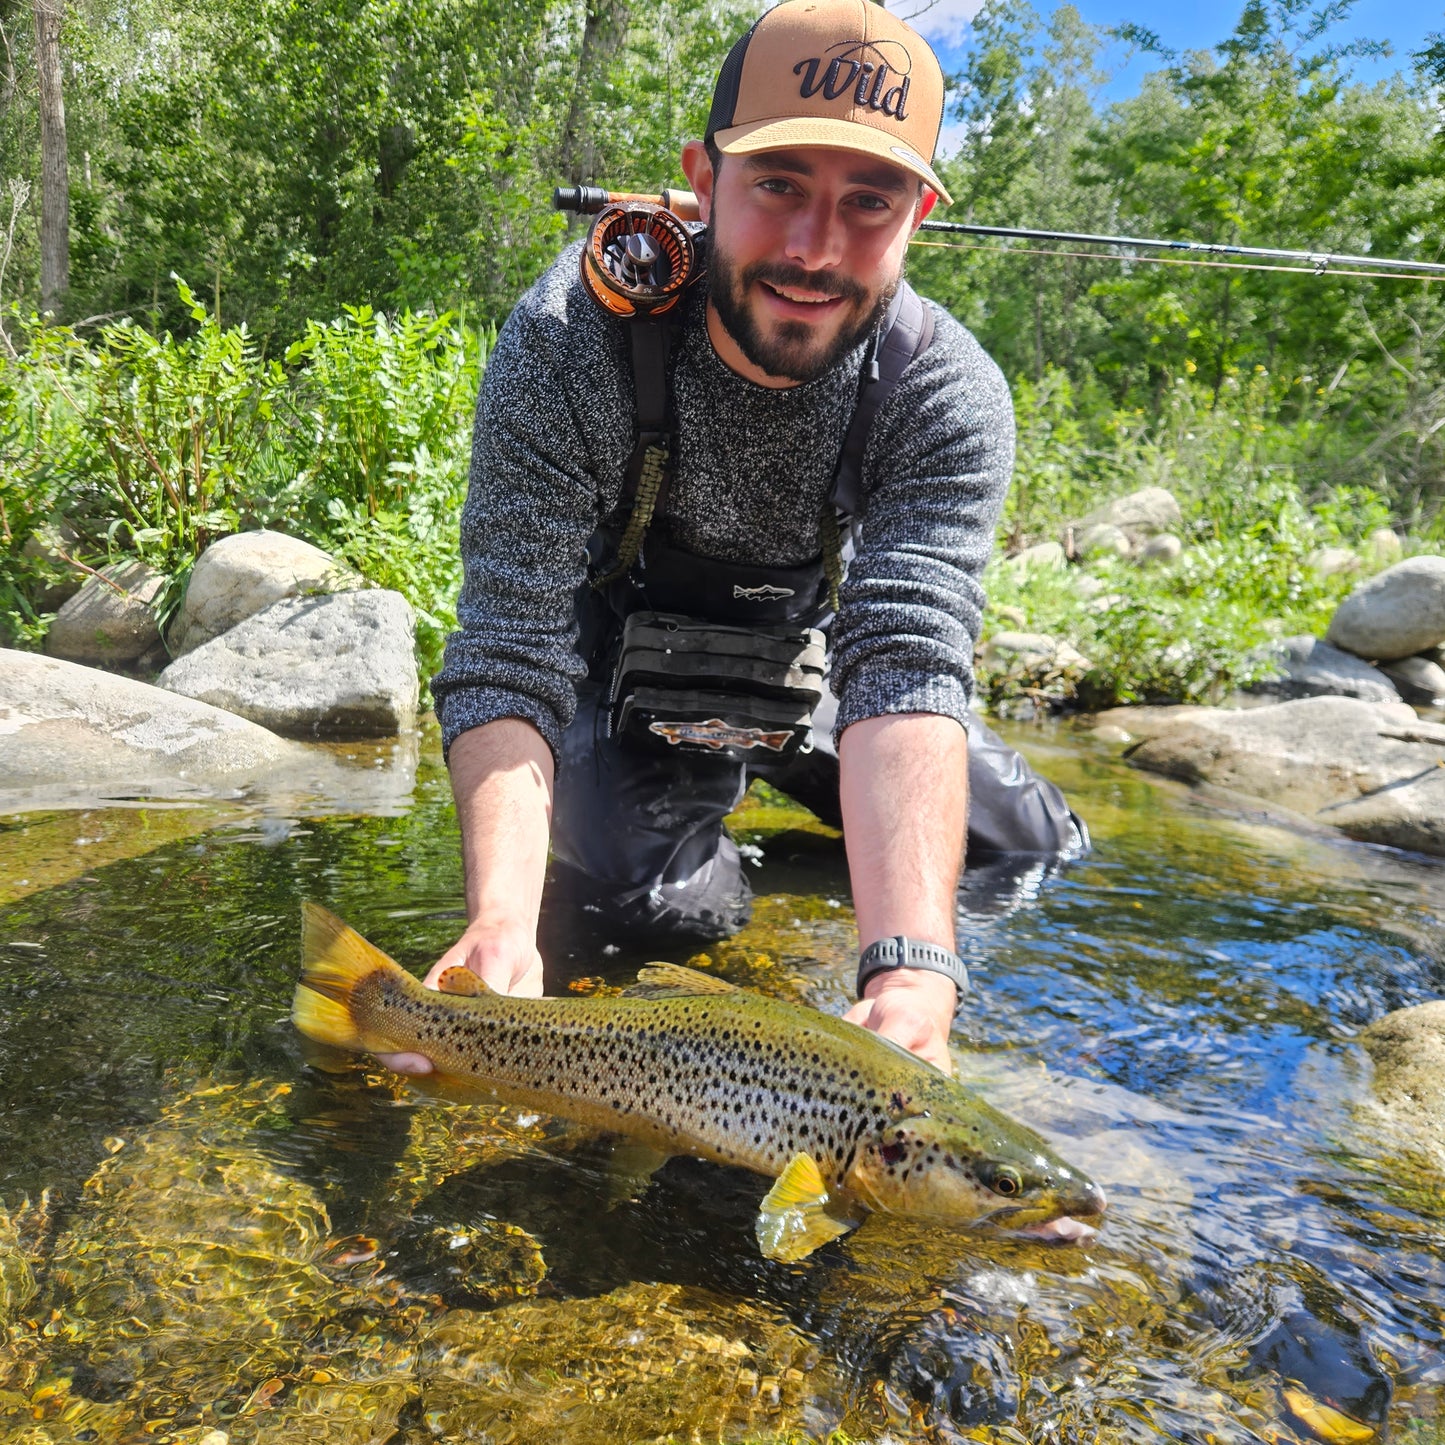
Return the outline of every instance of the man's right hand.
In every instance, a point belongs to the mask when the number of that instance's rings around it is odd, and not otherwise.
[[[460,939],[437,960],[422,981],[427,987],[436,988],[438,980],[447,969],[458,966],[469,968],[496,992],[524,997],[541,997],[543,990],[542,960],[532,936],[508,933],[495,927],[475,924],[469,926]],[[396,1072],[413,1075],[432,1073],[433,1063],[421,1053],[376,1054],[379,1062]]]

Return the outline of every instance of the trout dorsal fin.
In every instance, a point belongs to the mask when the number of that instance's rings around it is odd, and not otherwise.
[[[659,998],[722,994],[738,991],[737,986],[723,979],[680,965],[656,961],[639,970],[637,983],[624,990],[628,997]]]

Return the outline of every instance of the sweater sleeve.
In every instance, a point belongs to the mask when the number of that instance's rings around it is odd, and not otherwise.
[[[986,602],[980,578],[989,557],[1014,461],[1014,420],[1010,393],[1000,370],[966,330],[936,307],[935,339],[927,351],[912,362],[875,421],[864,462],[864,492],[857,553],[848,570],[833,636],[833,689],[839,700],[836,734],[855,722],[885,713],[924,712],[964,719],[973,694],[972,660]]]
[[[574,592],[586,579],[585,545],[600,516],[599,460],[590,455],[577,409],[579,387],[609,411],[623,404],[597,377],[610,375],[615,392],[621,357],[609,355],[614,339],[566,283],[563,268],[576,272],[570,250],[519,304],[503,327],[487,366],[476,412],[468,494],[459,525],[464,578],[458,605],[458,629],[447,641],[443,669],[431,682],[445,750],[462,732],[508,716],[533,723],[556,754],[576,707],[575,686],[584,669],[575,649]],[[627,418],[624,410],[602,434],[620,430]]]

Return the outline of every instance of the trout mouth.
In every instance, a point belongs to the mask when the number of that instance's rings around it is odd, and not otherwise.
[[[1090,1181],[1071,1199],[1055,1199],[1048,1204],[1000,1210],[990,1217],[995,1225],[1012,1232],[1051,1243],[1086,1243],[1095,1238],[1107,1206],[1107,1200],[1102,1189]]]

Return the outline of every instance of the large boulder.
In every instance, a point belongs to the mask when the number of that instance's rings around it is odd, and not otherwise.
[[[1182,514],[1177,501],[1167,489],[1160,487],[1147,487],[1114,500],[1094,510],[1075,526],[1076,536],[1092,525],[1110,525],[1121,529],[1135,549],[1150,537],[1169,532],[1178,532],[1182,525]]]
[[[261,530],[225,536],[208,547],[194,565],[183,602],[169,640],[173,655],[180,657],[283,598],[340,592],[360,585],[359,579],[319,548],[306,541],[276,531]]]
[[[1313,697],[1239,711],[1216,710],[1189,716],[1135,747],[1129,757],[1134,764],[1193,783],[1206,783],[1275,804],[1333,826],[1357,838],[1445,857],[1445,725],[1422,723],[1405,703],[1371,703],[1343,697]]]
[[[415,726],[418,692],[412,608],[398,592],[376,589],[280,600],[172,663],[157,679],[159,687],[212,704],[283,734],[298,737],[387,736]]]
[[[1438,1167],[1445,1170],[1445,1000],[1435,1000],[1396,1011],[1370,1024],[1359,1036],[1374,1065],[1373,1087],[1377,1101],[1399,1132],[1424,1153],[1433,1157]]]
[[[1399,691],[1390,678],[1362,659],[1307,634],[1302,634],[1264,645],[1256,655],[1270,663],[1272,672],[1249,686],[1250,692],[1287,699],[1331,695],[1349,697],[1371,702],[1394,702],[1399,700]]]
[[[138,560],[129,560],[109,564],[87,579],[77,592],[62,604],[45,640],[46,651],[53,657],[69,661],[122,667],[133,664],[161,642],[153,604],[166,578]]]
[[[0,813],[147,799],[276,801],[287,807],[345,807],[358,812],[395,812],[408,805],[417,761],[411,753],[350,768],[325,751],[286,740],[242,718],[151,685],[71,662],[0,648]]]
[[[1417,556],[1398,563],[1356,588],[1337,609],[1327,632],[1327,640],[1336,646],[1372,660],[1389,661],[1424,652],[1445,642],[1445,556]]]

